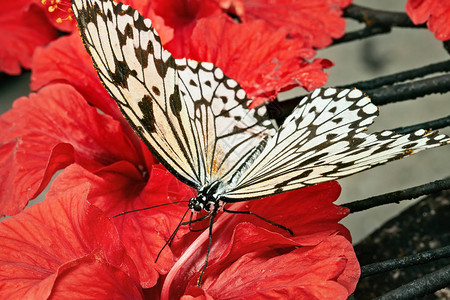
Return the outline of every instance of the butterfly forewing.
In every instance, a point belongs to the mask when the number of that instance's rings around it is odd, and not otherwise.
[[[407,135],[396,134],[390,131],[385,131],[368,135],[363,132],[367,126],[371,124],[378,113],[377,109],[363,93],[358,90],[340,90],[330,89],[316,89],[310,96],[304,98],[299,105],[283,124],[264,150],[238,180],[232,184],[229,191],[223,196],[223,200],[230,202],[262,197],[300,188],[306,186],[340,178],[359,172],[370,167],[403,157],[425,149],[439,146],[450,141],[447,137],[436,132],[426,133],[425,129]]]
[[[180,89],[187,106],[192,123],[195,124],[197,140],[196,141],[203,150],[207,178],[207,182],[213,182],[219,180],[226,182],[247,159],[252,154],[263,138],[271,137],[275,132],[271,122],[267,120],[265,107],[249,110],[247,104],[248,100],[244,91],[235,81],[225,76],[221,70],[210,63],[200,63],[190,60],[176,60],[179,67]]]
[[[265,123],[265,109],[249,110],[247,106],[248,100],[245,93],[235,81],[225,76],[221,70],[210,63],[201,63],[186,59],[176,60],[162,46],[159,37],[151,26],[151,21],[142,17],[138,12],[130,7],[107,0],[74,0],[73,8],[85,46],[92,58],[101,80],[135,130],[160,161],[181,180],[198,189],[216,180],[227,181],[254,152],[261,140],[274,134],[274,130],[270,123]]]
[[[100,78],[108,91],[118,104],[123,113],[143,140],[158,156],[161,161],[184,181],[194,186],[199,186],[201,181],[199,169],[201,158],[196,150],[190,122],[183,122],[187,117],[186,105],[181,101],[177,85],[177,76],[174,60],[170,54],[162,49],[158,36],[151,27],[151,22],[141,17],[135,9],[110,1],[90,0],[88,1],[73,1],[74,10],[85,45],[93,60]]]

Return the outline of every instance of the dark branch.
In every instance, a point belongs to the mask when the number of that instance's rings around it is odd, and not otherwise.
[[[435,120],[414,125],[403,127],[396,128],[391,131],[393,131],[397,133],[404,134],[411,133],[421,129],[430,130],[435,130],[450,126],[450,114],[449,116]]]
[[[390,27],[396,26],[397,27],[426,27],[423,25],[415,25],[410,19],[406,13],[398,12],[390,12],[368,8],[353,4],[352,4],[344,10],[344,17],[346,17],[365,23],[369,26],[378,25],[382,25]]]
[[[408,283],[380,297],[375,299],[381,300],[394,299],[398,300],[409,299],[413,299],[430,294],[449,285],[450,283],[450,266],[446,266],[439,270],[432,273],[426,275],[421,278]]]
[[[332,44],[330,46],[338,45],[339,44],[356,40],[367,38],[376,35],[388,33],[391,31],[391,27],[379,26],[368,26],[364,28],[363,29],[350,32],[344,34],[341,38],[334,40]]]
[[[445,74],[408,83],[394,85],[371,90],[364,91],[371,97],[373,103],[377,105],[381,105],[413,99],[430,94],[439,93],[444,93],[450,91],[450,74]]]
[[[367,265],[361,267],[361,278],[370,276],[372,275],[389,271],[396,269],[427,263],[438,259],[450,257],[450,246],[444,247],[427,251],[417,254],[389,260],[384,261]]]
[[[408,80],[426,76],[434,73],[441,72],[450,72],[450,60],[439,62],[440,63],[431,64],[426,66],[384,76],[369,80],[352,83],[344,86],[340,86],[340,88],[351,88],[355,87],[362,90],[379,88],[386,85],[390,85]]]
[[[443,44],[444,49],[450,54],[450,40],[446,40],[448,41],[444,41]]]
[[[366,199],[356,201],[343,204],[341,206],[349,208],[351,213],[357,212],[369,209],[374,207],[383,205],[387,204],[398,203],[403,200],[413,199],[425,195],[436,193],[446,189],[450,189],[450,179],[446,179],[442,180],[438,180],[433,182],[418,186],[385,194],[376,196],[370,197]]]
[[[344,10],[344,16],[366,24],[366,27],[362,29],[347,33],[342,37],[334,41],[331,46],[339,44],[369,37],[381,34],[389,33],[394,26],[399,27],[414,27],[425,28],[425,25],[415,25],[405,13],[397,12],[391,12],[367,8],[353,4],[352,4]]]

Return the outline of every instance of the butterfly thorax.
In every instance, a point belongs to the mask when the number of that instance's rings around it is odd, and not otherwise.
[[[223,201],[219,200],[219,191],[222,184],[220,181],[216,181],[211,184],[203,187],[204,188],[199,189],[197,197],[189,199],[188,207],[194,212],[199,212],[204,209],[206,212],[211,213],[216,212],[223,207],[224,204]]]

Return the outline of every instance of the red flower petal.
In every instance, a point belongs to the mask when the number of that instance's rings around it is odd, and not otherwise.
[[[219,263],[212,266],[205,272],[202,289],[215,299],[226,299],[238,297],[241,299],[270,298],[307,299],[346,299],[353,291],[359,276],[359,266],[351,245],[346,239],[340,236],[332,236],[325,239],[315,247],[296,247],[287,243],[277,242],[277,236],[266,231],[257,228],[250,224],[241,224],[236,228],[233,245],[233,251]],[[260,241],[257,248],[250,253],[246,248],[248,243]],[[347,281],[339,282],[342,275],[347,278],[352,275],[353,279],[351,286],[347,286]],[[188,287],[195,286],[195,278],[191,283]],[[190,293],[189,287],[186,294]]]
[[[292,247],[309,248],[314,247],[338,233],[350,239],[348,231],[337,222],[348,214],[348,209],[336,206],[332,202],[336,200],[340,192],[340,187],[335,181],[314,186],[258,200],[234,204],[227,209],[249,211],[291,229],[294,233],[293,238],[284,230],[269,224],[253,216],[224,213],[219,216],[215,222],[213,238],[209,262],[211,267],[215,265],[228,266],[228,262],[234,261],[246,253],[252,253],[261,248],[281,248]],[[203,267],[208,239],[207,230],[193,241],[188,233],[180,242],[175,242],[172,248],[182,253],[181,257],[168,275],[163,290],[163,297],[177,297],[182,295],[187,279],[191,280],[190,284],[194,284],[198,277],[198,271]],[[353,257],[351,263],[342,270],[342,284],[351,291],[355,286],[360,272],[349,241],[347,250],[352,252],[347,255]],[[234,231],[241,226],[249,231],[242,230],[232,236]],[[244,282],[252,282],[250,275]],[[214,272],[209,266],[206,273]],[[256,234],[251,234],[252,230],[256,230]]]
[[[432,8],[434,0],[408,0],[406,4],[406,11],[409,16],[414,23],[417,24],[425,23],[428,20],[430,16],[430,12]]]
[[[127,255],[114,226],[101,210],[85,201],[88,191],[88,185],[83,185],[58,195],[48,196],[44,202],[36,204],[20,214],[0,222],[0,277],[2,288],[0,292],[2,298],[16,298],[45,299],[51,295],[53,287],[64,284],[65,276],[81,266],[85,273],[101,271],[97,266],[91,267],[86,263],[96,261],[104,266],[103,271],[112,271],[112,274],[106,274],[98,278],[123,277],[129,276],[134,282],[139,279],[134,265]],[[136,294],[136,287],[132,287],[129,283],[115,282],[117,288],[130,289],[130,295]],[[81,292],[87,287],[80,286]],[[78,269],[78,279],[81,274]],[[117,274],[120,269],[123,274]]]
[[[319,244],[323,238],[334,232],[339,232],[351,242],[351,236],[347,229],[338,222],[349,214],[349,209],[334,204],[332,203],[338,199],[341,189],[339,185],[336,181],[331,181],[305,188],[255,201],[251,201],[247,203],[246,208],[256,214],[262,216],[270,216],[269,220],[287,227],[293,231],[296,236],[291,238],[304,246]],[[286,234],[286,231],[269,224],[263,220],[257,219],[251,216],[243,216],[240,222],[248,222],[275,232]]]
[[[102,169],[94,174],[76,165],[72,165],[59,175],[52,185],[51,191],[60,193],[68,188],[89,182],[91,187],[88,200],[103,210],[110,217],[123,212],[176,201],[187,200],[194,195],[192,190],[175,179],[169,172],[155,167],[151,171],[150,177],[147,183],[129,173],[135,169],[133,165],[122,162]],[[168,247],[162,251],[157,263],[155,263],[155,259],[178,224],[187,208],[187,202],[176,205],[165,206],[144,211],[131,213],[113,219],[128,253],[133,259],[139,270],[142,287],[147,288],[154,286],[160,274],[166,274],[172,266],[174,261],[173,255]],[[188,229],[183,226],[178,233],[179,237]]]
[[[75,87],[84,97],[87,101],[104,112],[112,116],[118,120],[124,120],[116,104],[102,85],[93,66],[91,58],[87,53],[82,43],[78,32],[74,32],[70,36],[62,37],[45,48],[37,49],[32,66],[31,89],[36,91],[43,87],[52,83],[67,83]]]
[[[17,75],[21,73],[21,67],[28,69],[31,67],[33,51],[39,46],[45,45],[57,37],[57,32],[48,22],[42,11],[29,0],[20,0],[18,1],[2,1],[0,7],[0,39],[2,42],[0,49],[0,71],[13,75]]]
[[[138,283],[136,282],[127,274],[120,269],[110,264],[105,256],[103,251],[98,250],[83,258],[65,265],[60,268],[59,273],[52,290],[51,296],[56,299],[103,299],[106,295],[110,299],[143,299],[141,290]]]
[[[137,166],[140,164],[140,157],[123,132],[118,122],[103,114],[99,114],[95,108],[88,105],[85,101],[72,87],[65,85],[53,85],[42,89],[36,94],[31,94],[29,98],[23,97],[14,102],[13,109],[0,117],[0,126],[5,129],[0,132],[0,161],[6,161],[9,167],[0,169],[0,190],[1,214],[12,215],[21,210],[29,200],[37,196],[43,189],[56,170],[62,168],[75,161],[90,169],[96,169],[123,159]]]
[[[173,28],[173,39],[169,42],[165,44],[165,48],[171,52],[174,57],[186,57],[185,47],[190,44],[190,37],[195,26],[198,21],[209,16],[219,16],[223,14],[218,4],[212,0],[204,0],[200,1],[196,0],[166,0],[164,1],[154,1],[152,4],[155,13],[163,19],[166,26]]]
[[[450,1],[419,0],[409,0],[406,4],[406,11],[412,21],[416,24],[420,24],[428,21],[427,24],[429,30],[435,34],[436,39],[443,41],[450,40]]]
[[[342,16],[342,9],[349,5],[353,1],[349,0],[312,0],[308,1],[286,0],[217,0],[221,6],[229,11],[238,15],[244,23],[256,20],[263,20],[275,30],[282,28],[286,28],[291,38],[301,40],[306,47],[322,48],[331,44],[333,39],[339,38],[344,34],[345,26],[345,20]]]
[[[252,107],[256,106],[265,101],[275,98],[278,92],[286,90],[299,85],[311,90],[324,84],[327,79],[327,74],[322,71],[329,64],[328,60],[317,59],[310,63],[305,60],[313,57],[315,53],[312,49],[303,48],[301,42],[285,39],[286,33],[282,31],[273,31],[268,29],[265,23],[261,21],[242,24],[237,24],[223,17],[221,18],[208,18],[198,21],[192,35],[186,56],[192,59],[211,62],[222,69],[225,74],[238,82],[246,91],[249,97],[253,99]]]

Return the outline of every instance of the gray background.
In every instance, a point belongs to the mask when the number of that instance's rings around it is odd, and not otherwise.
[[[372,78],[445,60],[450,58],[439,41],[435,40],[432,33],[425,29],[395,29],[390,34],[378,36],[360,41],[343,44],[319,51],[317,56],[327,58],[334,62],[335,66],[327,71],[330,75],[327,86],[341,85]],[[405,159],[339,180],[343,191],[337,203],[343,203],[361,199],[371,196],[406,188],[444,178],[450,175],[449,146],[422,152]],[[444,95],[433,95],[413,101],[387,105],[380,108],[380,115],[369,131],[395,128],[440,118],[450,114],[450,94]],[[355,243],[376,229],[386,220],[398,214],[404,207],[411,205],[414,201],[405,201],[400,204],[387,205],[366,211],[353,214],[342,221],[350,229]],[[25,74],[0,85],[0,113],[4,112],[10,108],[13,100],[28,93],[29,74]],[[393,11],[404,11],[406,1],[393,0],[375,1],[366,0],[353,2],[359,5]],[[348,31],[362,28],[362,25],[352,21],[348,21]],[[289,97],[296,94],[304,94],[304,90],[296,90],[283,97]],[[440,131],[450,135],[450,129],[446,128]]]

